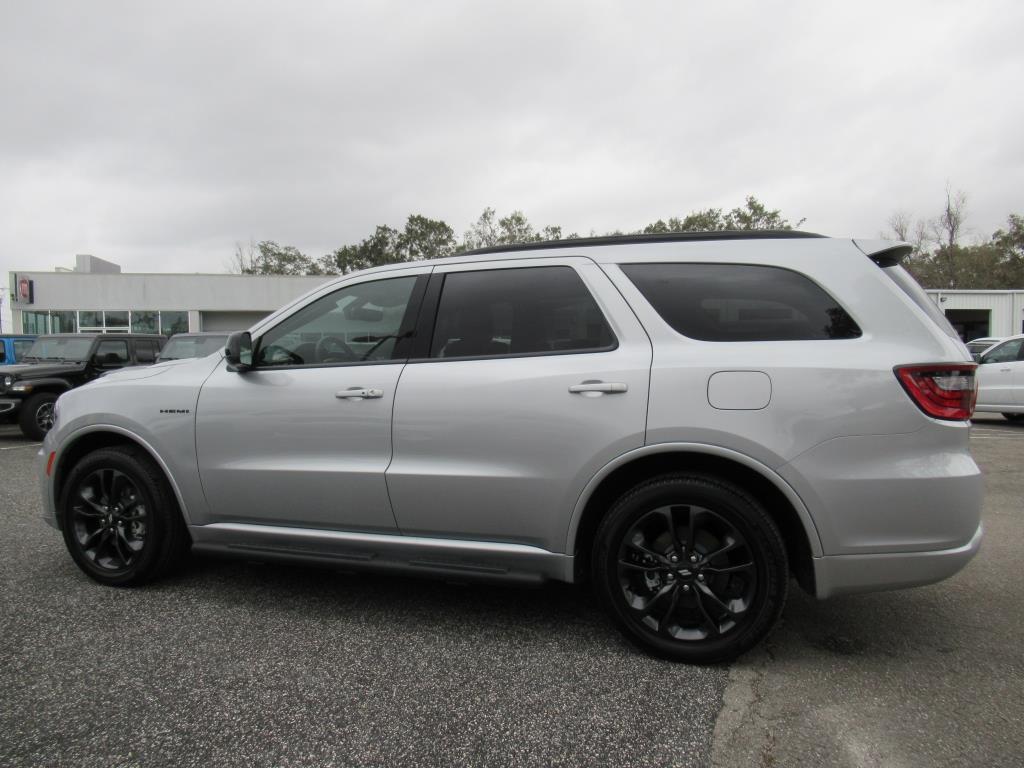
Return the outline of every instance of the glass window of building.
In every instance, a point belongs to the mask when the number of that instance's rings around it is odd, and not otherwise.
[[[104,327],[103,315],[103,311],[79,311],[79,324],[81,332],[102,332]]]
[[[22,314],[22,325],[24,333],[29,334],[40,335],[49,333],[48,324],[48,313],[44,311],[24,311]]]
[[[105,311],[104,316],[104,328],[106,332],[129,332],[129,313],[126,309],[125,311]]]
[[[50,311],[50,333],[77,333],[78,329],[77,316],[77,311]]]
[[[159,332],[159,314],[155,311],[131,311],[131,331],[134,333],[152,333],[154,334]]]
[[[162,310],[160,313],[160,332],[165,335],[169,336],[178,333],[183,333],[188,332],[189,328],[188,323],[188,311],[174,311]]]

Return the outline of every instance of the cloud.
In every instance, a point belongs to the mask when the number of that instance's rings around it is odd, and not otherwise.
[[[5,8],[0,25],[0,269],[50,268],[86,251],[121,263],[128,270],[222,271],[236,240],[274,239],[317,255],[366,236],[377,223],[399,225],[410,212],[443,218],[460,233],[489,204],[502,212],[521,207],[536,225],[561,224],[568,231],[627,229],[699,208],[738,205],[750,193],[814,230],[839,235],[876,235],[897,207],[925,216],[937,213],[947,181],[969,193],[970,224],[985,235],[1021,206],[1024,158],[1018,136],[1024,110],[1016,94],[1024,56],[1019,44],[1024,8],[1016,3],[736,3],[646,3],[173,3],[20,3]]]

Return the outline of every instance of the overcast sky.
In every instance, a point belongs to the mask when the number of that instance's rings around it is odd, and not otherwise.
[[[558,224],[581,233],[636,229],[655,219],[711,206],[734,207],[749,193],[826,235],[877,235],[895,208],[924,217],[938,213],[947,183],[968,193],[969,226],[977,237],[988,235],[1012,212],[1024,212],[1024,2],[658,2],[251,2],[0,2],[0,271],[73,265],[75,253],[89,253],[121,263],[126,271],[224,271],[236,241],[272,239],[318,256],[368,235],[376,223],[400,226],[410,212],[445,219],[460,235],[488,204],[502,213],[521,208],[535,225]]]

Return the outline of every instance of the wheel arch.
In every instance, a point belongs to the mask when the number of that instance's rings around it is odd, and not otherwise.
[[[122,427],[111,425],[92,425],[76,432],[63,443],[58,451],[53,477],[54,503],[58,525],[61,524],[60,500],[64,481],[76,461],[87,454],[99,449],[117,446],[133,446],[142,449],[157,465],[172,490],[186,525],[190,524],[187,507],[180,490],[171,472],[156,450],[146,441],[136,434]]]
[[[784,479],[765,465],[741,453],[717,446],[688,443],[668,443],[642,447],[623,455],[606,465],[586,486],[575,506],[569,526],[566,551],[573,554],[576,567],[576,581],[587,576],[594,536],[601,520],[615,500],[629,489],[649,478],[670,472],[697,471],[715,474],[743,486],[764,502],[770,515],[779,527],[785,543],[791,571],[802,588],[811,594],[815,593],[813,558],[822,556],[821,542],[812,518],[801,498]]]

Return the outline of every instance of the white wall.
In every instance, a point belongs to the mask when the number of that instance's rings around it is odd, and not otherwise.
[[[928,293],[943,311],[954,309],[990,310],[990,336],[1007,336],[1021,333],[1024,316],[1024,291],[949,291],[929,290]]]
[[[38,272],[19,272],[18,275],[34,280],[34,305],[15,305],[14,309],[35,310],[130,310],[153,310],[272,311],[324,283],[330,277],[303,277],[209,274],[97,274]]]

